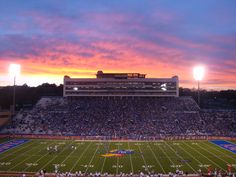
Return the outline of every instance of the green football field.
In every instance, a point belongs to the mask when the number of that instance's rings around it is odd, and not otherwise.
[[[41,169],[44,169],[48,172],[54,172],[55,168],[55,164],[58,164],[58,170],[61,172],[73,172],[77,171],[88,172],[99,172],[113,174],[117,174],[121,172],[126,173],[133,172],[135,175],[141,172],[151,172],[162,173],[175,172],[176,168],[185,172],[193,173],[197,173],[200,168],[203,172],[207,172],[208,166],[211,165],[213,169],[217,168],[223,172],[227,170],[227,164],[232,164],[232,172],[236,172],[236,154],[217,146],[208,141],[171,141],[139,142],[127,141],[123,142],[107,141],[82,141],[60,140],[51,140],[39,139],[37,140],[31,140],[23,144],[6,151],[0,154],[0,172],[37,172]],[[128,154],[118,157],[107,157],[101,156],[113,150],[133,150],[133,154]],[[50,152],[46,149],[49,147],[55,147],[55,145],[59,147],[57,152]],[[73,146],[77,148],[72,148]]]

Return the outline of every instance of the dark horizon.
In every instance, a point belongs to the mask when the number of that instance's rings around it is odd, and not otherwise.
[[[26,105],[30,104],[31,106],[35,104],[41,97],[46,96],[58,96],[62,97],[63,95],[63,85],[58,85],[54,84],[44,83],[44,84],[34,87],[29,86],[25,87],[24,85],[20,86],[17,86],[16,91],[16,104],[19,105],[17,109],[24,107],[24,105]],[[203,108],[232,109],[236,109],[236,90],[211,91],[201,90],[200,93],[201,93],[202,107]],[[0,109],[9,109],[12,102],[13,86],[0,86]],[[195,99],[196,103],[197,101],[197,90],[190,89],[188,88],[184,88],[180,87],[180,96],[190,96]]]

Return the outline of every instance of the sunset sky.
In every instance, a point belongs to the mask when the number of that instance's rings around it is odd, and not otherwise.
[[[178,74],[180,81],[180,86],[192,88],[197,86],[193,80],[192,71],[193,66],[200,64],[206,66],[206,74],[201,87],[208,89],[236,89],[236,0],[116,0],[24,0],[0,0],[0,86],[12,85],[12,80],[8,73],[8,68],[11,63],[21,64],[21,75],[17,79],[17,85],[27,84],[33,87],[46,82],[58,84],[62,83],[64,74],[73,77],[94,77],[98,69],[107,72],[138,72],[147,74],[147,77],[171,77]]]

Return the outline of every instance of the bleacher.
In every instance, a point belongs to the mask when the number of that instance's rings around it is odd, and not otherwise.
[[[43,97],[35,106],[32,110],[20,111],[17,116],[13,119],[12,124],[4,129],[1,133],[32,134],[67,135],[90,136],[111,136],[131,138],[140,138],[152,136],[179,135],[204,135],[202,134],[232,136],[233,131],[230,127],[230,121],[224,124],[224,120],[228,120],[235,119],[236,114],[220,114],[227,119],[218,120],[220,116],[214,116],[217,112],[208,112],[208,110],[201,110],[196,103],[191,97],[178,97],[164,98],[160,97],[152,98],[138,97],[134,98],[126,97],[107,98],[95,97],[84,97],[74,100],[70,100],[60,97]]]

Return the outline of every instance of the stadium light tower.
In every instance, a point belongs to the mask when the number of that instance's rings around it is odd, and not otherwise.
[[[193,69],[193,76],[196,81],[197,81],[198,85],[198,104],[200,107],[200,82],[203,78],[205,73],[205,68],[202,66],[195,66]]]
[[[20,74],[21,66],[18,64],[10,64],[9,69],[10,78],[11,77],[15,78],[14,79],[13,95],[13,108],[12,113],[14,116],[15,112],[15,100],[16,84],[16,76],[17,78]]]

